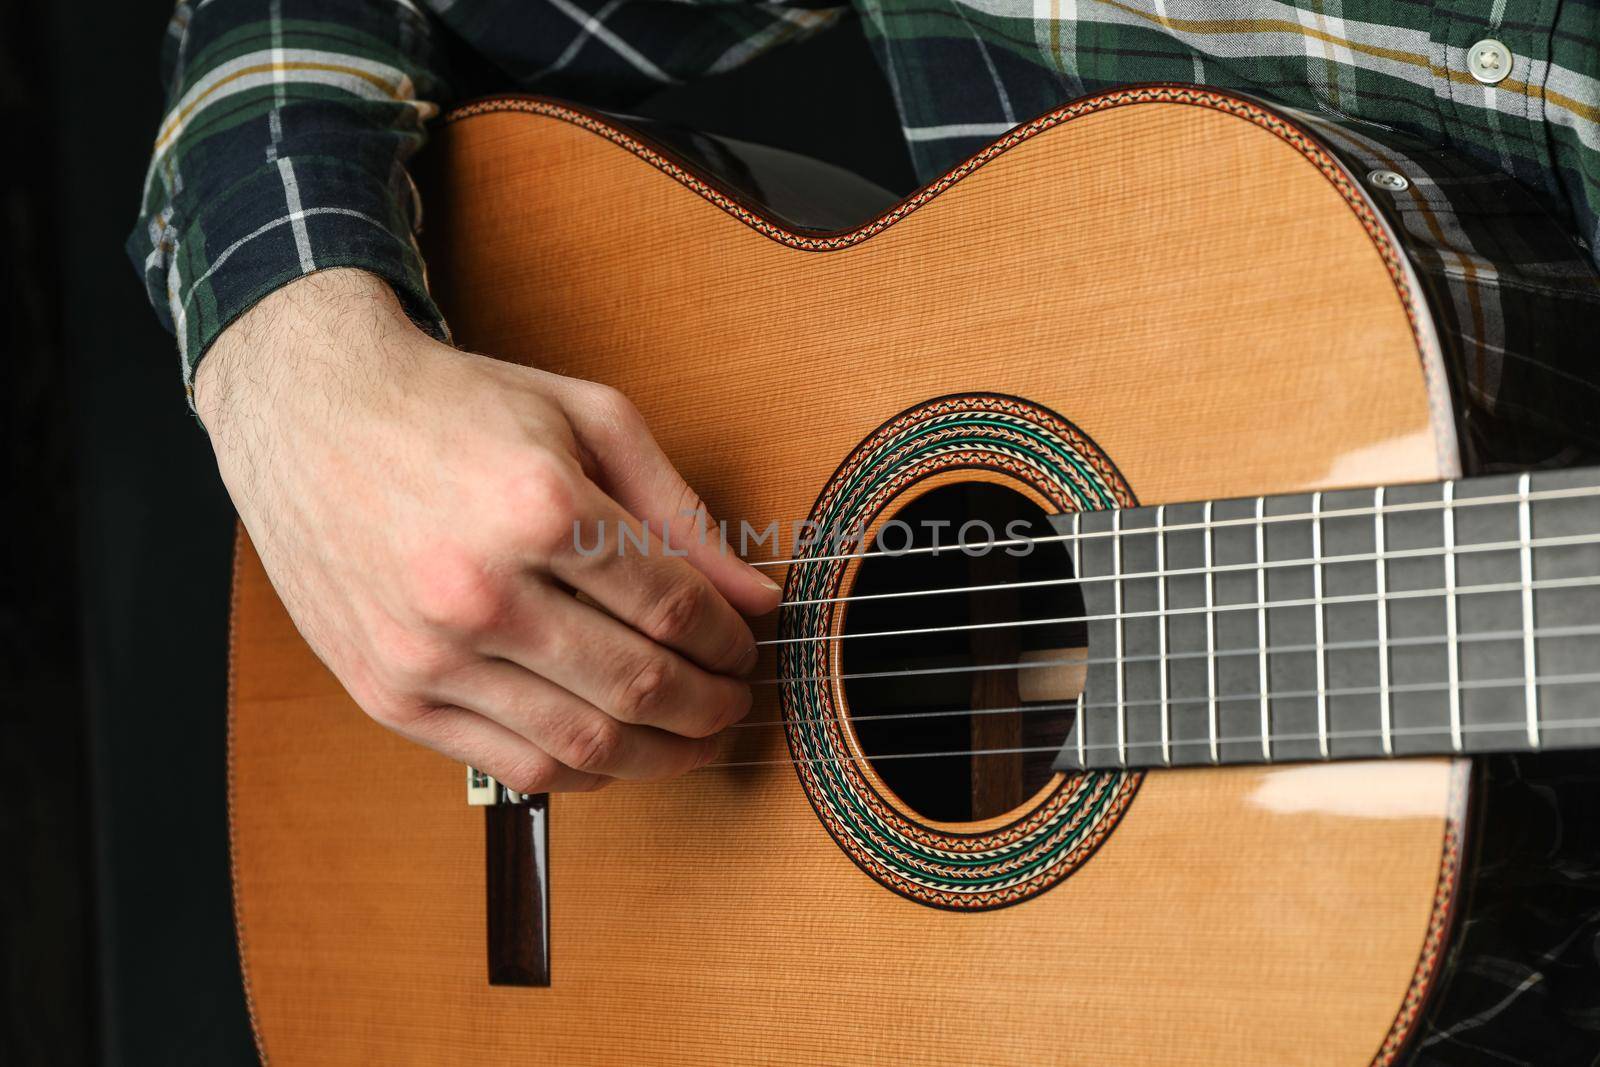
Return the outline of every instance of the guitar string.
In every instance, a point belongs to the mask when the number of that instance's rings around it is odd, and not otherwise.
[[[1041,669],[1050,667],[1130,664],[1160,661],[1161,654],[1141,654],[1121,657],[1075,657],[920,668],[791,676],[756,679],[746,684],[767,686],[838,680],[874,679],[929,675],[977,673],[999,670]],[[1487,631],[1450,638],[1449,634],[1426,635],[1392,638],[1386,644],[1393,648],[1443,643],[1522,639],[1523,630]],[[1380,647],[1375,640],[1350,641],[1270,646],[1269,653],[1293,653],[1368,649]],[[1182,660],[1258,654],[1259,648],[1246,648],[1169,652],[1165,658]],[[1579,625],[1563,627],[1535,627],[1535,637],[1546,638],[1600,635],[1600,626]]]
[[[1009,707],[900,712],[849,716],[851,722],[900,720],[988,714],[1025,714],[1078,708],[1076,700],[1061,704],[1032,702]],[[1269,646],[1266,651],[1271,655],[1368,650],[1380,647],[1376,641],[1346,641],[1317,644]],[[1068,659],[939,669],[946,672],[996,670],[1012,667],[1058,665],[1082,666],[1115,664],[1120,661],[1110,657],[1097,659]],[[1600,625],[1537,628],[1535,636],[1542,639],[1600,635]],[[732,724],[728,729],[774,728],[793,723],[829,722],[832,718],[797,718],[788,719],[765,719]],[[1206,659],[1212,656],[1257,656],[1260,650],[1256,648],[1217,650],[1211,654],[1201,651],[1168,654],[1167,659]],[[1458,636],[1457,642],[1520,641],[1524,633],[1519,629]],[[1386,647],[1422,647],[1449,643],[1445,634],[1391,639]],[[823,675],[790,681],[821,681],[903,675],[916,672],[886,672],[857,675],[845,674]],[[1315,689],[1308,692],[1267,693],[1274,699],[1318,695]],[[1121,662],[1153,662],[1162,659],[1158,654],[1124,658]],[[1218,701],[1259,699],[1260,693],[1216,697]],[[1171,703],[1207,702],[1210,697],[1168,698]],[[1084,705],[1086,709],[1115,708],[1116,703]],[[1160,702],[1124,702],[1124,708]],[[1334,690],[1322,689],[1323,695],[1337,695]],[[1395,686],[1389,686],[1391,692],[1403,691]]]
[[[1388,503],[1374,507],[1365,507],[1263,516],[1260,521],[1254,516],[1179,524],[1069,533],[991,541],[964,546],[969,550],[980,547],[985,550],[1153,533],[1159,529],[1167,533],[1286,522],[1319,518],[1323,520],[1392,514],[1416,511],[1457,512],[1466,508],[1489,505],[1591,497],[1600,495],[1600,486],[1529,491],[1525,496],[1515,493],[1463,498],[1457,495],[1451,500]],[[910,547],[902,550],[881,550],[772,560],[745,560],[750,566],[760,568],[884,557],[900,557],[963,551],[963,544]],[[1141,510],[1154,511],[1154,507],[1140,506],[1136,508],[1078,512],[1083,515],[1107,514],[1112,510]]]
[[[1042,746],[1027,746],[859,756],[820,756],[790,759],[713,762],[696,770],[832,763],[872,763],[882,760],[949,758],[1061,752],[1066,744]],[[1329,740],[1381,740],[1383,732],[1375,730],[1331,730],[1326,733],[1299,733],[1273,735],[1274,742],[1315,742],[1324,736]],[[1541,731],[1600,728],[1600,717],[1590,717],[1541,723]],[[1465,734],[1502,733],[1521,734],[1520,724],[1512,725],[1476,723],[1461,725],[1460,730]],[[1401,727],[1390,728],[1390,737],[1449,735],[1446,727]],[[1260,737],[1253,734],[1218,737],[1217,744],[1259,745]],[[1083,751],[1116,750],[1120,744],[1115,740],[1106,742],[1084,742]],[[1191,739],[1174,739],[1173,745],[1209,745],[1210,736]],[[1524,680],[1518,678],[1498,681],[1499,686],[1520,687]],[[1291,762],[1329,762],[1322,759],[1296,758]],[[1359,755],[1362,759],[1380,758],[1377,752]],[[1094,766],[1091,770],[1124,769],[1111,766]],[[1418,752],[1399,756],[1441,754],[1445,753]],[[1251,765],[1262,765],[1262,760],[1244,761]],[[1585,676],[1600,681],[1600,674]],[[1146,747],[1155,747],[1157,742],[1147,742]],[[1209,758],[1201,762],[1209,765]]]
[[[1509,685],[1526,686],[1526,678],[1518,677],[1511,681],[1506,678],[1463,678],[1452,685],[1446,681],[1404,681],[1390,685],[1364,685],[1316,689],[1290,689],[1269,695],[1280,701],[1299,701],[1317,696],[1378,696],[1383,693],[1440,693],[1457,689],[1496,689]],[[1219,693],[1214,696],[1168,696],[1165,704],[1234,704],[1239,701],[1259,701],[1262,693]],[[1160,698],[1145,701],[1114,701],[1086,702],[1082,705],[1084,712],[1113,712],[1161,705]],[[1590,681],[1600,681],[1600,672],[1568,673],[1539,679],[1539,685],[1581,685]],[[833,718],[798,718],[799,723],[826,723]],[[763,720],[763,724],[786,725],[786,720]],[[983,713],[985,709],[962,709],[963,714]],[[998,714],[1027,708],[999,709]],[[1069,701],[1070,707],[1078,708],[1078,701]],[[1253,735],[1254,741],[1261,741],[1261,733]],[[913,713],[907,713],[900,718],[912,718]],[[1518,717],[1517,728],[1522,727],[1522,718]],[[1437,729],[1449,729],[1447,724]]]
[[[1180,577],[1269,570],[1318,564],[1331,565],[1415,558],[1442,560],[1446,557],[1497,551],[1518,551],[1524,546],[1520,538],[1507,541],[1478,543],[1447,548],[1437,546],[1328,556],[1259,561],[1201,567],[1160,569],[1116,575],[1076,576],[867,594],[854,594],[779,602],[778,608],[811,606],[833,603],[855,603],[963,593],[980,593],[1055,586]],[[1528,548],[1572,547],[1600,543],[1600,536],[1579,534],[1529,539]],[[1153,527],[1144,532],[1152,534],[1166,531]]]
[[[1385,515],[1413,511],[1454,511],[1469,507],[1528,501],[1580,498],[1600,495],[1600,488],[1551,490],[1440,501],[1413,502],[1308,513],[1249,517],[1118,530],[1095,531],[983,542],[983,551],[1027,545],[1086,541],[1093,538],[1201,530],[1211,531],[1223,526],[1259,527],[1265,523]],[[1012,621],[766,641],[757,643],[768,646],[823,640],[920,635],[1001,627],[1146,618],[1227,610],[1252,610],[1325,604],[1375,602],[1451,593],[1458,595],[1595,585],[1600,579],[1557,579],[1541,581],[1487,584],[1477,587],[1395,591],[1379,596],[1361,594],[1313,600],[1262,601],[1205,608]],[[893,753],[874,756],[843,756],[809,757],[804,759],[712,762],[701,770],[805,763],[927,758],[1059,752],[1061,745],[1012,748],[955,750],[929,753]],[[880,557],[903,558],[909,555],[928,555],[971,550],[978,546],[957,544],[839,554],[769,561],[750,561],[754,567],[772,567]],[[1386,731],[1363,730],[1274,735],[1274,741],[1366,740],[1397,736],[1441,734],[1446,727],[1391,727]],[[1085,703],[1078,700],[1052,707],[1036,704],[1015,709],[985,709],[879,716],[873,718],[901,718],[982,713],[999,714],[1009,710],[1041,712],[1048,710],[1113,710],[1158,704],[1162,701],[1125,701],[1119,704]],[[1433,692],[1525,686],[1525,677],[1508,679],[1466,680],[1450,683],[1404,683],[1387,687],[1388,692]],[[1277,694],[1277,700],[1304,697],[1377,694],[1380,688],[1368,686]],[[1259,693],[1168,699],[1168,704],[1205,704],[1259,699]],[[1600,673],[1549,676],[1538,680],[1541,685],[1580,684],[1600,681]],[[1540,724],[1542,729],[1555,730],[1600,726],[1600,716]],[[1414,555],[1444,556],[1442,549],[1363,554],[1361,559],[1368,561]],[[1516,727],[1502,724],[1463,724],[1458,728],[1465,733],[1516,731]],[[1266,561],[1280,566],[1362,561],[1327,557],[1318,560]],[[1521,541],[1487,547],[1465,546],[1455,552],[1504,550],[1521,547]],[[1217,743],[1254,744],[1260,739],[1256,733],[1217,739]],[[1088,580],[1123,580],[1140,577],[1165,577],[1172,573],[1152,572]],[[1118,749],[1119,742],[1081,744],[1083,750]],[[965,588],[922,591],[898,595],[926,595],[974,590]],[[1594,540],[1579,538],[1544,539],[1561,544],[1580,544]],[[847,597],[792,602],[790,606],[852,599]],[[895,676],[920,672],[899,671],[875,673],[868,676]],[[1263,570],[1262,562],[1230,568],[1244,570]],[[1208,736],[1179,744],[1208,744],[1212,737]],[[779,726],[783,722],[767,721],[747,726]],[[1222,568],[1199,568],[1192,573],[1214,573]],[[762,680],[771,684],[795,680],[779,678]],[[1063,584],[1084,579],[1045,580]],[[999,669],[990,665],[960,670]],[[1061,662],[1084,666],[1084,659]],[[1258,650],[1237,650],[1244,654]]]
[[[825,634],[757,640],[757,647],[777,647],[849,640],[876,639],[1042,626],[1084,622],[1125,621],[1130,619],[1161,618],[1197,614],[1214,615],[1220,612],[1328,605],[1376,603],[1439,596],[1448,592],[1455,597],[1500,593],[1588,587],[1600,584],[1599,576],[1479,584],[1474,586],[1456,586],[1452,589],[1438,588],[1387,590],[1380,594],[1357,594],[1276,600],[1255,600],[1240,603],[1140,611],[1007,620],[1003,621],[850,633]]]

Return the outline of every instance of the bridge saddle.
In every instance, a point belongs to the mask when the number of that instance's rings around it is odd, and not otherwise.
[[[524,794],[511,789],[498,782],[495,778],[469,765],[466,769],[467,805],[488,807],[503,804],[526,804],[530,798],[530,794]]]

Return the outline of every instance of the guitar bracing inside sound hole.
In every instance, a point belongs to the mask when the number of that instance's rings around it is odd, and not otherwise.
[[[1013,621],[1075,618],[1085,614],[1067,545],[1059,542],[988,548],[988,544],[1055,534],[1046,513],[1032,499],[1006,486],[987,482],[963,482],[933,488],[891,515],[895,529],[885,530],[874,546],[895,551],[908,547],[953,546],[939,553],[873,554],[864,559],[849,586],[843,633],[858,635],[910,630],[926,631],[902,636],[855,636],[842,641],[840,664],[848,712],[862,752],[882,782],[915,814],[941,823],[986,820],[1018,808],[1050,781],[1055,751],[1070,735],[1082,682],[1086,627],[1079,621],[1020,626],[994,625]],[[922,592],[941,588],[967,591],[933,595]]]

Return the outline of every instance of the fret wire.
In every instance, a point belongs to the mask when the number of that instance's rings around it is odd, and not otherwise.
[[[1313,494],[1312,507],[1313,605],[1316,653],[1318,743],[1320,756],[1325,759],[1330,758],[1330,749],[1328,737],[1328,711],[1326,691],[1326,660],[1324,610],[1323,599],[1322,525],[1321,514],[1322,492]]]
[[[984,542],[980,545],[949,544],[897,549],[768,560],[742,560],[752,567],[770,567],[840,561],[888,556],[897,558],[909,555],[938,554],[980,547],[986,550],[1054,543],[1111,536],[1111,531],[1097,531],[1078,535],[1060,534]],[[1528,499],[1536,501],[1594,497],[1600,494],[1600,486],[1531,491]],[[1519,498],[1516,494],[1477,496],[1457,501],[1458,508],[1517,502]],[[1385,514],[1423,510],[1438,510],[1439,502],[1425,501],[1385,505]],[[1336,518],[1367,516],[1374,513],[1373,508],[1352,508],[1326,512],[1325,517]],[[1267,522],[1287,522],[1307,519],[1310,515],[1303,513],[1268,516]],[[1215,527],[1253,524],[1254,518],[1218,520]],[[1171,533],[1201,529],[1202,523],[1170,526]]]
[[[1530,475],[1525,472],[1518,478],[1518,516],[1520,547],[1519,552],[1522,592],[1524,690],[1528,743],[1535,751],[1540,747],[1536,672],[1536,654],[1534,630],[1534,593],[1531,548],[1531,514],[1529,500]]]
[[[1443,484],[1444,554],[1447,645],[1446,651],[1448,668],[1450,731],[1453,752],[1463,752],[1461,695],[1460,688],[1460,653],[1458,637],[1458,605],[1456,595],[1457,578],[1454,498],[1455,482],[1449,479]]]
[[[1075,722],[1077,742],[1077,752],[1080,768],[1087,769],[1087,761],[1085,741],[1086,722],[1084,714],[1084,695],[1081,690],[1076,699],[1076,706],[1075,710],[1076,718]]]
[[[1208,729],[1210,756],[1212,764],[1220,763],[1220,749],[1217,698],[1217,667],[1215,633],[1213,551],[1212,503],[1208,500],[1203,507],[1204,542],[1205,600],[1204,606],[1206,629],[1208,692]]]
[[[1386,570],[1383,555],[1385,548],[1385,534],[1383,508],[1385,489],[1381,486],[1374,489],[1375,581],[1376,585],[1380,702],[1380,726],[1384,756],[1392,755],[1392,730],[1389,676]]]
[[[1262,757],[1270,762],[1272,758],[1270,735],[1270,706],[1268,694],[1267,627],[1265,549],[1264,498],[1257,496],[1255,508],[1256,524],[1255,533],[1257,593],[1259,606],[1257,610],[1259,702]]]
[[[1120,579],[1122,568],[1120,525],[1122,512],[1119,508],[1112,513],[1112,572],[1116,579],[1113,583],[1115,622],[1115,653],[1117,660],[1116,682],[1117,700],[1117,747],[1119,763],[1126,767],[1125,663],[1124,658],[1124,630],[1122,584]]]
[[[1164,575],[1157,578],[1157,606],[1161,614],[1158,632],[1160,707],[1160,727],[1162,763],[1171,766],[1170,735],[1168,651],[1168,619],[1165,614],[1167,606],[1166,579]],[[1165,505],[1156,508],[1156,569],[1159,574],[1165,571]]]

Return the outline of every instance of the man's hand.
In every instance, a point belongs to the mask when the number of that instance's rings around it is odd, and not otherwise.
[[[356,270],[334,270],[307,276],[264,299],[218,339],[198,370],[196,401],[233,500],[274,585],[306,640],[371,717],[403,734],[529,793],[594,788],[613,778],[656,779],[690,771],[715,757],[715,735],[749,711],[750,690],[738,680],[756,661],[754,637],[742,618],[777,606],[778,587],[714,542],[702,544],[692,512],[700,506],[628,402],[615,390],[458,351],[428,338],[409,321],[386,283]],[[651,550],[617,552],[619,523],[637,530],[648,519]],[[665,521],[687,557],[664,555],[659,537]],[[597,530],[605,530],[605,551],[592,552]],[[573,524],[581,524],[585,552],[577,551]]]

